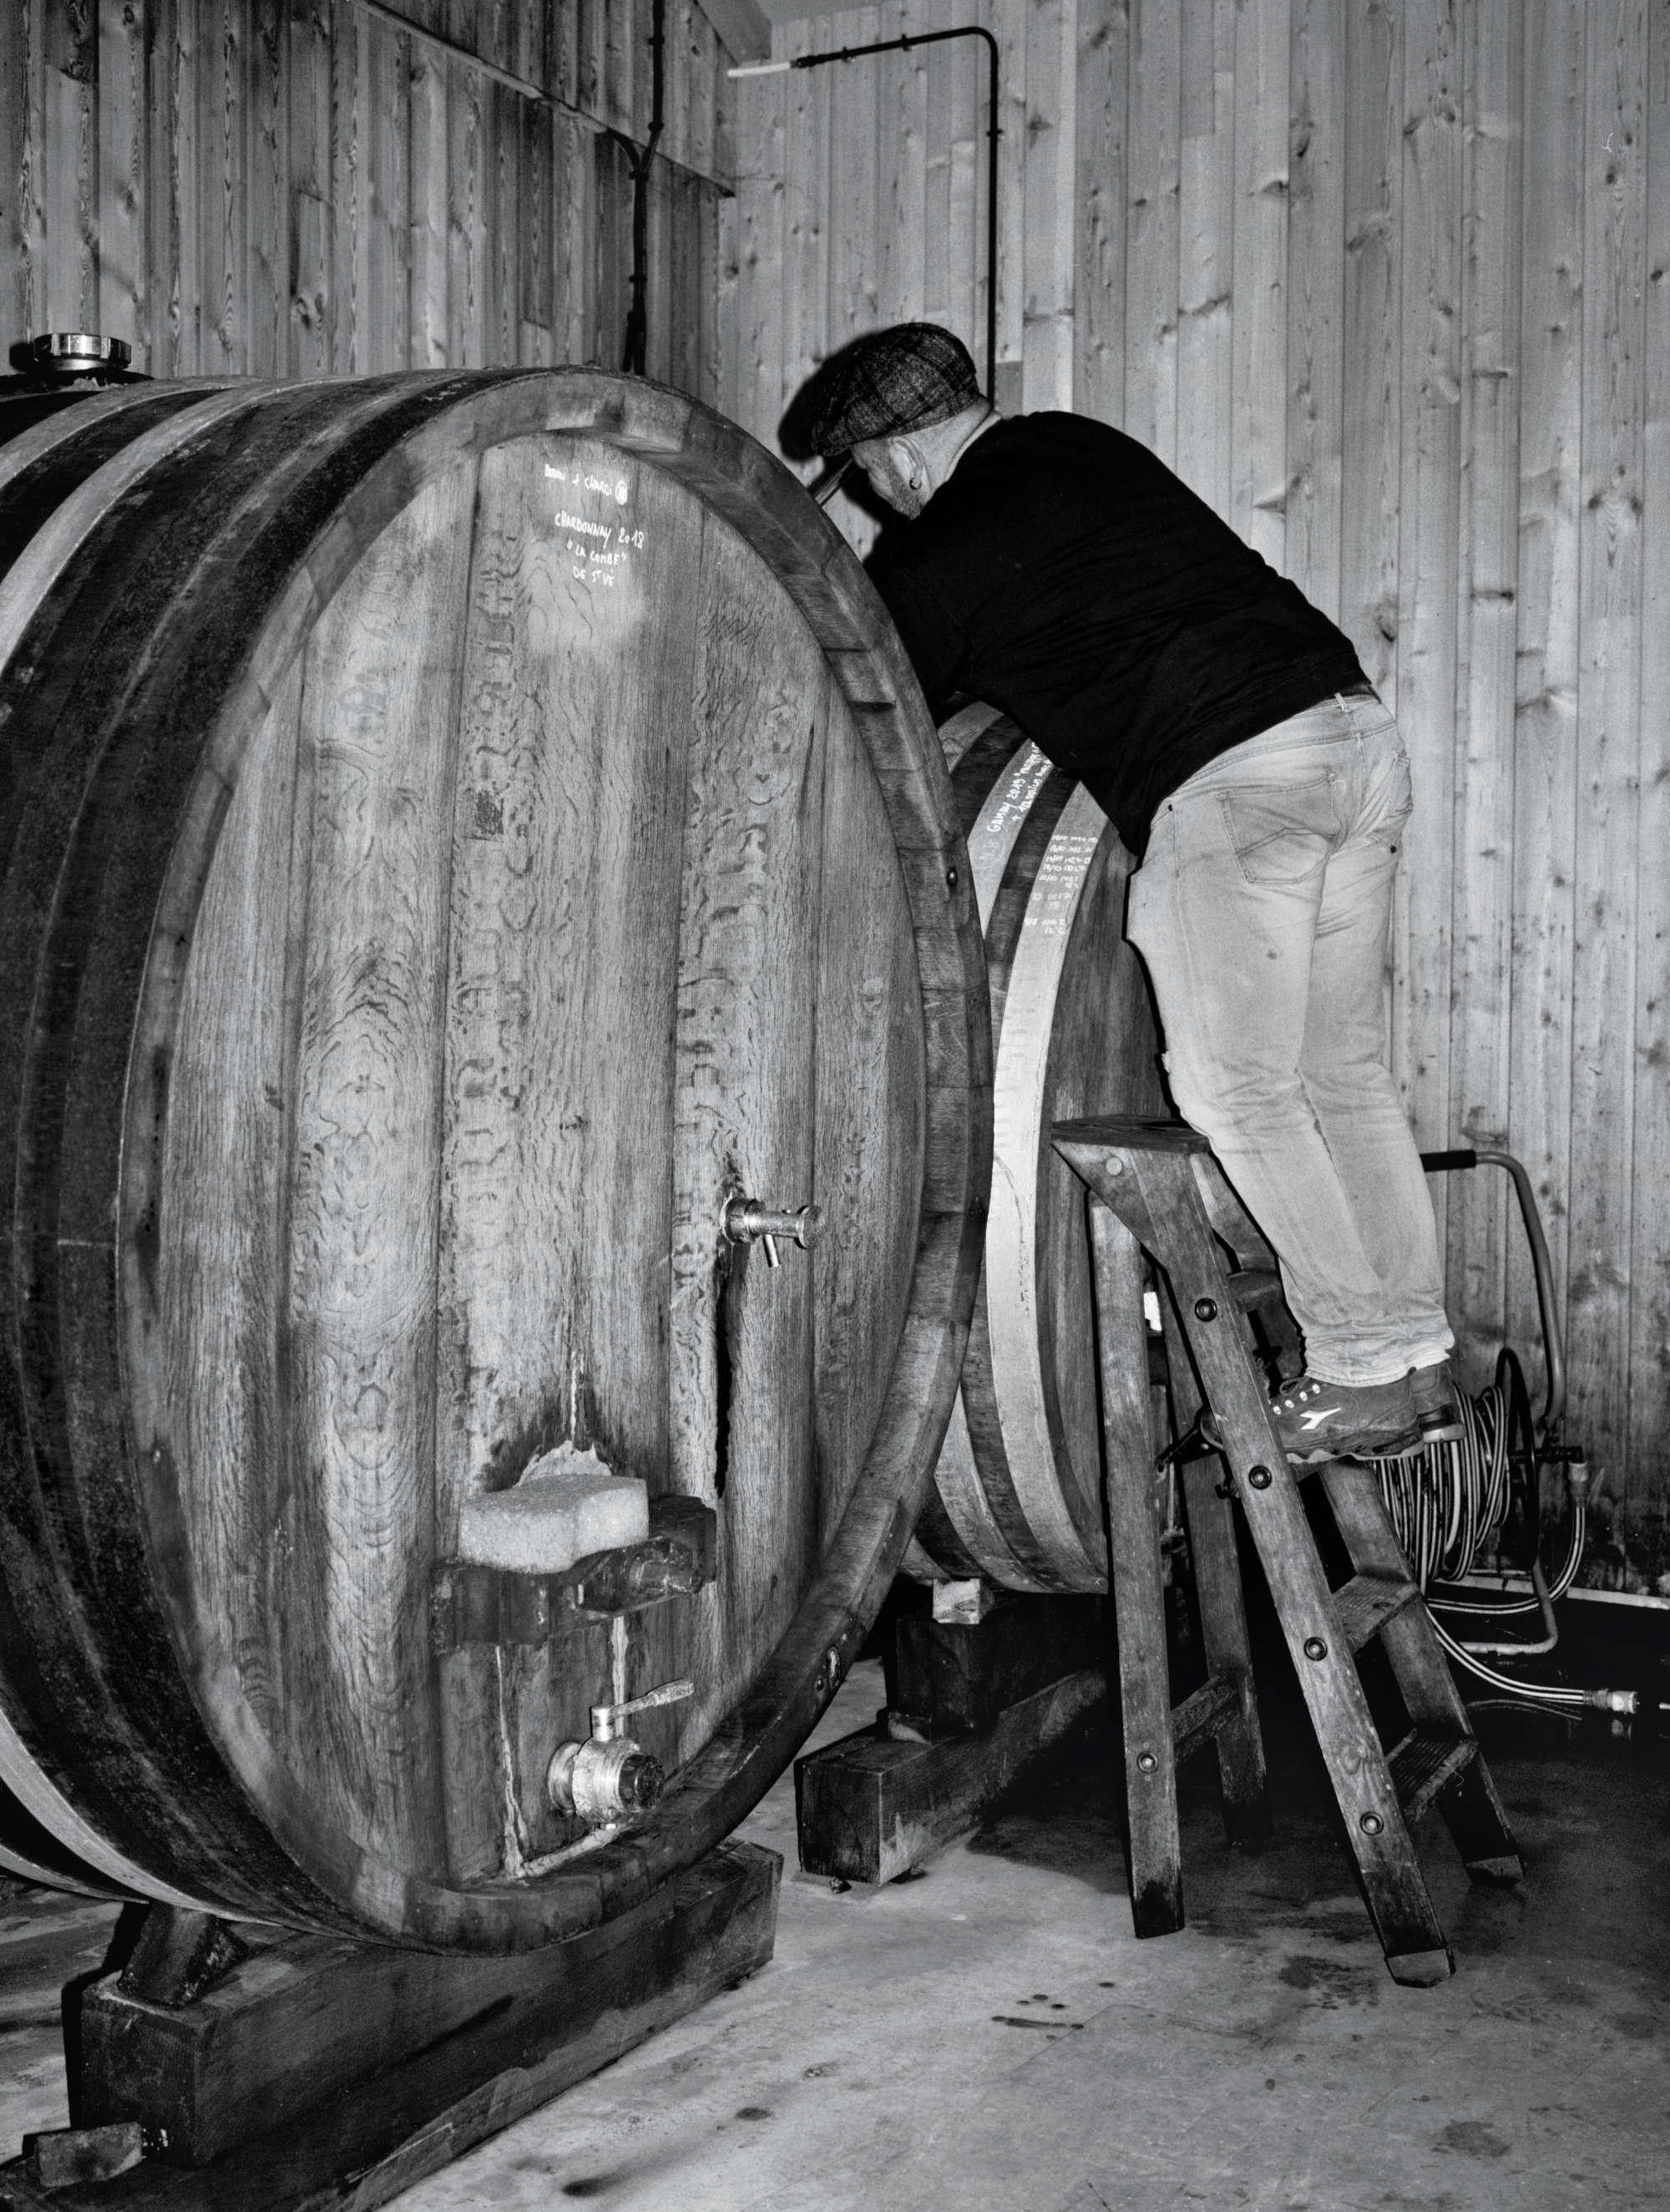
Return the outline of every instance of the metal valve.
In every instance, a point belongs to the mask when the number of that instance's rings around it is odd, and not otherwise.
[[[631,1699],[611,1704],[595,1705],[591,1708],[591,1720],[594,1741],[606,1743],[616,1740],[616,1732],[621,1719],[633,1713],[680,1702],[694,1695],[695,1681],[685,1679],[671,1681]]]
[[[584,1743],[570,1741],[559,1746],[548,1766],[546,1781],[549,1800],[556,1811],[578,1815],[592,1828],[614,1825],[648,1811],[659,1798],[665,1778],[660,1764],[629,1737],[616,1733],[622,1718],[635,1712],[677,1702],[694,1695],[694,1682],[681,1679],[631,1699],[591,1708],[592,1737]]]
[[[768,1265],[774,1268],[780,1264],[775,1239],[787,1237],[805,1249],[822,1237],[827,1224],[823,1209],[814,1203],[796,1211],[773,1207],[758,1200],[744,1197],[732,1200],[726,1206],[723,1220],[724,1233],[732,1243],[762,1243]]]

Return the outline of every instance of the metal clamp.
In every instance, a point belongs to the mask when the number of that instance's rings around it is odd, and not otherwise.
[[[796,1211],[774,1207],[757,1199],[742,1197],[731,1200],[725,1207],[723,1226],[725,1235],[732,1243],[762,1243],[768,1265],[774,1268],[781,1264],[775,1243],[778,1237],[787,1237],[805,1249],[821,1238],[828,1226],[824,1210],[814,1203]]]

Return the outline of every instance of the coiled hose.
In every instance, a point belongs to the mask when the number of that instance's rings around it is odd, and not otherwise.
[[[1552,1269],[1534,1192],[1521,1163],[1503,1151],[1455,1150],[1422,1155],[1428,1172],[1455,1172],[1488,1164],[1503,1168],[1513,1183],[1532,1256],[1548,1384],[1540,1422],[1533,1418],[1521,1363],[1509,1347],[1498,1353],[1493,1382],[1473,1399],[1457,1394],[1463,1436],[1406,1459],[1374,1462],[1390,1520],[1430,1611],[1496,1620],[1539,1612],[1545,1633],[1540,1641],[1460,1640],[1435,1619],[1439,1643],[1455,1663],[1495,1688],[1539,1704],[1632,1713],[1639,1707],[1637,1692],[1609,1689],[1588,1690],[1530,1682],[1487,1664],[1491,1657],[1533,1657],[1552,1650],[1558,1635],[1552,1606],[1576,1581],[1587,1538],[1588,1471],[1580,1449],[1564,1443],[1564,1347],[1552,1294]],[[1529,1528],[1529,1595],[1463,1591],[1459,1585],[1485,1555],[1496,1553],[1517,1491],[1523,1497]],[[1565,1555],[1550,1583],[1539,1562],[1539,1470],[1551,1463],[1564,1467],[1570,1500]]]
[[[1474,1398],[1457,1397],[1464,1435],[1409,1459],[1375,1462],[1389,1519],[1430,1611],[1501,1620],[1540,1613],[1545,1634],[1540,1641],[1498,1642],[1460,1639],[1435,1618],[1434,1626],[1442,1647],[1456,1663],[1493,1687],[1546,1704],[1633,1711],[1636,1693],[1539,1685],[1503,1673],[1485,1662],[1497,1656],[1534,1657],[1553,1649],[1558,1634],[1552,1606],[1575,1582],[1586,1543],[1588,1478],[1583,1462],[1557,1444],[1539,1446],[1522,1371],[1515,1353],[1505,1347],[1498,1356],[1493,1382]],[[1496,1555],[1516,1490],[1523,1492],[1533,1530],[1527,1595],[1464,1591],[1458,1585],[1484,1559]],[[1564,1554],[1551,1581],[1545,1576],[1535,1542],[1539,1467],[1556,1460],[1564,1466],[1570,1497]]]

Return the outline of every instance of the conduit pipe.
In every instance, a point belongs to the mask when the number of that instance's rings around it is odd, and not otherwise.
[[[986,392],[988,398],[995,398],[998,243],[998,165],[999,137],[1000,61],[998,42],[993,33],[983,26],[971,25],[795,57],[788,59],[734,66],[726,72],[732,80],[812,69],[890,52],[907,52],[916,48],[972,36],[985,42],[988,68],[987,167],[986,241]]]

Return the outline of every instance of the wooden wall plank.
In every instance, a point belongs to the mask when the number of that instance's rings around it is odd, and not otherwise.
[[[1285,391],[1290,20],[1288,0],[1262,0],[1238,12],[1235,76],[1236,200],[1234,257],[1237,299],[1234,328],[1233,420],[1230,520],[1243,538],[1279,569],[1284,566],[1285,407],[1270,404],[1271,395]]]
[[[575,102],[583,112],[604,118],[604,40],[608,0],[576,0],[576,60]]]
[[[372,128],[371,20],[349,1],[337,0],[333,27],[331,114],[332,303],[331,362],[337,374],[365,374],[370,369],[374,329],[370,264],[370,155]]]
[[[43,40],[46,227],[49,249],[46,264],[47,321],[54,330],[95,328],[99,298],[100,42],[94,0],[50,0],[44,10]]]
[[[876,235],[878,219],[878,60],[869,58],[833,65],[819,73],[829,85],[832,200],[827,345],[832,352],[878,323]],[[868,44],[880,37],[879,10],[869,7],[839,19],[839,37],[830,24],[820,26],[820,45]],[[773,123],[777,133],[784,128],[780,106]]]
[[[486,256],[489,287],[487,312],[489,363],[495,366],[512,366],[519,360],[519,255],[521,248],[518,124],[523,103],[506,88],[496,84],[489,88],[483,103],[489,125]]]
[[[1119,427],[1124,422],[1126,281],[1125,207],[1126,190],[1128,15],[1122,0],[1080,0],[1078,16],[1075,181],[1075,337],[1074,404],[1078,410]]]
[[[588,133],[574,119],[560,115],[556,120],[556,176],[557,210],[556,216],[556,294],[554,332],[558,358],[567,361],[600,360],[591,342],[595,319],[594,274],[592,252],[593,179]]]
[[[288,368],[289,290],[288,196],[285,173],[288,135],[285,10],[282,0],[253,0],[250,18],[245,80],[250,101],[246,133],[246,175],[247,193],[246,319],[248,369],[256,375],[274,378],[284,375]]]
[[[1170,465],[1175,460],[1181,100],[1180,14],[1164,0],[1134,0],[1131,10],[1125,402],[1124,428]]]
[[[697,242],[701,262],[695,291],[701,325],[697,351],[697,396],[707,404],[717,406],[720,401],[720,310],[726,255],[720,225],[733,204],[731,198],[706,187],[697,193]]]
[[[1176,465],[1179,475],[1219,514],[1227,515],[1230,507],[1236,196],[1235,161],[1236,9],[1233,0],[1212,0],[1212,4],[1182,11],[1181,58],[1180,247]]]
[[[944,65],[949,75],[950,105],[950,161],[947,300],[949,325],[968,343],[978,363],[983,388],[988,378],[986,355],[987,237],[987,60],[983,40],[954,41]]]
[[[829,256],[828,223],[830,94],[839,72],[827,69],[792,72],[785,83],[785,194],[783,211],[785,264],[791,276],[783,295],[782,397],[786,403],[810,377],[828,350]],[[807,25],[786,26],[785,43],[791,54],[813,51]],[[814,464],[801,462],[802,470],[810,471]]]
[[[578,105],[579,33],[582,10],[576,0],[545,0],[547,67],[544,82],[555,98],[567,106]]]
[[[331,0],[288,0],[289,374],[305,376],[328,374],[331,367],[334,278],[332,246],[331,100]]]
[[[1563,1310],[1568,1244],[1571,1073],[1569,1028],[1575,910],[1576,770],[1581,588],[1582,296],[1585,61],[1582,21],[1575,10],[1530,8],[1526,16],[1522,118],[1524,174],[1536,182],[1523,200],[1520,382],[1518,666],[1513,840],[1515,975],[1510,1022],[1511,1147],[1526,1164],[1539,1200]],[[1520,1241],[1509,1243],[1509,1334],[1515,1344],[1535,1344],[1538,1327],[1533,1285]]]
[[[31,129],[30,79],[38,45],[30,9],[9,9],[0,18],[0,311],[5,315],[7,343],[15,343],[38,328],[33,303],[39,225],[34,210],[34,184],[37,165]]]
[[[1645,143],[1647,207],[1641,602],[1646,616],[1642,627],[1639,806],[1633,904],[1637,962],[1633,1071],[1634,1097],[1628,1419],[1621,1457],[1631,1502],[1637,1510],[1665,1510],[1664,1438],[1670,1427],[1670,1380],[1663,1354],[1670,1339],[1670,1213],[1655,1197],[1670,1183],[1670,885],[1663,858],[1670,849],[1670,624],[1661,617],[1670,604],[1670,12],[1661,1],[1648,12],[1649,89]]]
[[[627,157],[620,142],[608,136],[592,140],[590,191],[594,211],[592,295],[595,325],[587,342],[592,356],[609,368],[619,368],[623,358],[625,328],[629,303],[630,207]]]
[[[524,344],[543,345],[544,352],[533,357],[552,360],[550,333],[554,319],[556,261],[553,221],[557,208],[553,163],[555,118],[550,110],[523,101],[514,119],[518,128],[519,204],[523,212],[519,272],[518,311],[525,333]]]
[[[634,107],[635,37],[637,0],[614,0],[604,10],[602,64],[602,100],[599,112],[607,126],[631,137],[637,136]]]
[[[1034,0],[1026,17],[1027,140],[1022,343],[1024,403],[1028,410],[1070,408],[1072,398],[1073,362],[1074,252],[1070,223],[1063,219],[1071,211],[1075,173],[1077,0]]]
[[[714,175],[718,104],[724,69],[728,65],[707,17],[694,0],[683,10],[689,52],[685,70],[684,158],[688,166],[704,177]]]
[[[150,37],[150,235],[149,261],[152,293],[150,371],[156,375],[197,374],[199,362],[199,220],[196,84],[197,55],[196,0],[160,0],[148,28]]]
[[[1006,412],[1018,412],[1023,405],[1023,324],[1025,287],[1025,179],[1028,149],[1026,64],[1028,0],[993,0],[987,12],[987,27],[995,33],[1000,52],[1000,123],[999,207],[996,399]]]
[[[250,201],[245,156],[246,133],[251,105],[248,76],[248,11],[240,0],[199,0],[197,89],[200,285],[199,367],[207,374],[241,370],[248,357],[248,228]]]
[[[146,98],[146,0],[126,0],[126,4],[99,9],[100,61],[99,291],[96,328],[106,335],[124,339],[141,355],[148,346],[148,297],[145,275]],[[260,16],[270,28],[277,0],[266,0]],[[0,113],[5,104],[4,60],[0,58]],[[7,173],[3,153],[0,153],[0,178]],[[0,143],[4,141],[4,123],[0,120]]]
[[[1284,546],[1285,569],[1315,605],[1337,621],[1339,617],[1343,479],[1345,470],[1343,309],[1345,283],[1345,117],[1346,0],[1294,0],[1291,27],[1288,319],[1287,489]]]
[[[1463,13],[1463,252],[1460,331],[1464,366],[1460,421],[1460,660],[1454,833],[1449,1131],[1469,1144],[1500,1149],[1509,1144],[1514,759],[1517,629],[1518,343],[1520,324],[1521,186],[1517,106],[1523,62],[1520,0],[1470,0]],[[1503,1334],[1509,1200],[1503,1176],[1491,1172],[1453,1178],[1448,1200],[1448,1280],[1462,1376],[1479,1388]]]
[[[368,26],[367,82],[369,103],[366,222],[369,236],[365,260],[367,276],[366,361],[373,373],[404,368],[412,359],[411,299],[410,122],[411,41],[388,25],[374,21]]]
[[[447,67],[448,177],[447,359],[452,365],[475,368],[488,363],[488,270],[487,218],[489,154],[484,140],[491,82],[465,63],[452,61]]]
[[[1581,643],[1578,673],[1576,871],[1582,890],[1573,947],[1571,1016],[1571,1118],[1569,1324],[1585,1346],[1572,1408],[1582,1432],[1606,1440],[1591,1466],[1623,1495],[1631,1479],[1614,1455],[1627,1430],[1634,1092],[1636,943],[1633,896],[1640,763],[1641,519],[1643,500],[1646,0],[1591,8],[1587,59],[1582,330],[1583,381]]]
[[[1461,84],[1454,0],[1411,0],[1405,9],[1401,326],[1404,395],[1398,553],[1399,604],[1397,708],[1413,776],[1416,799],[1400,872],[1393,1060],[1418,1139],[1428,1146],[1448,1143],[1452,865],[1455,776],[1460,399]],[[1442,1182],[1433,1188],[1442,1236],[1448,1194]]]
[[[658,161],[653,164],[647,179],[647,221],[649,247],[647,272],[647,374],[656,381],[673,381],[671,326],[672,297],[671,247],[675,228],[668,166]]]
[[[411,54],[412,74],[409,96],[410,151],[409,342],[413,367],[446,367],[449,359],[450,326],[449,173],[449,68],[444,58],[434,49],[415,40]]]
[[[920,317],[924,299],[926,82],[930,64],[927,52],[920,49],[880,58],[876,64],[878,152],[877,319],[883,325]],[[914,0],[892,0],[878,11],[878,36],[895,40],[914,27]]]
[[[921,312],[925,319],[953,327],[950,307],[952,77],[959,46],[968,42],[956,41],[932,51],[932,59],[925,74],[923,125],[923,193],[920,221],[923,250]],[[918,19],[925,32],[950,28],[949,0],[927,0]]]
[[[1395,645],[1398,616],[1398,514],[1402,387],[1399,343],[1400,247],[1403,105],[1401,50],[1397,16],[1372,0],[1346,0],[1345,151],[1344,450],[1352,459],[1343,485],[1341,619],[1369,678],[1388,704],[1396,708]]]

